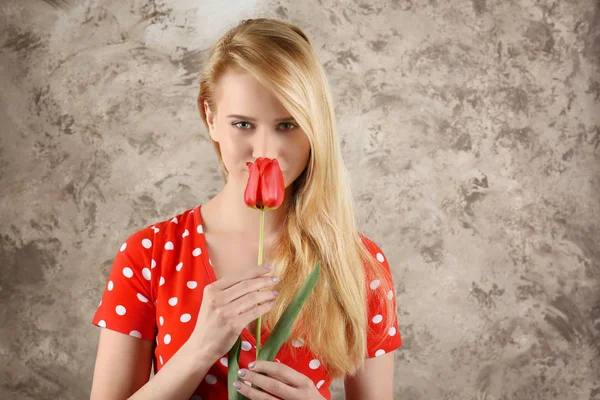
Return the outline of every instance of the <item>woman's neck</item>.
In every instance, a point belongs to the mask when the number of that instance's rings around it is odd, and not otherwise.
[[[203,221],[206,220],[206,228],[210,229],[213,233],[221,233],[237,235],[242,235],[250,238],[259,237],[259,231],[261,214],[261,210],[252,208],[247,206],[244,201],[244,194],[245,186],[228,182],[223,189],[217,195],[202,206]],[[285,201],[278,209],[265,211],[264,222],[264,239],[278,237],[282,231],[285,218],[285,213],[286,205],[291,193],[291,186],[286,189]]]

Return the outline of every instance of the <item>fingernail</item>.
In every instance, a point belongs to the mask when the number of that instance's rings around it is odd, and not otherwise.
[[[238,381],[237,381],[233,383],[234,388],[238,390],[242,389],[241,388],[241,383]]]
[[[276,277],[272,277],[273,282],[275,282],[275,283],[279,282],[279,278],[275,276]]]
[[[238,374],[241,378],[242,377],[246,376],[246,370],[242,369],[241,368],[238,372]]]
[[[255,362],[250,362],[252,363],[249,363],[248,367],[251,369],[254,369],[255,367]]]
[[[271,264],[267,264],[263,266],[265,267],[264,268],[267,270],[272,270],[273,266]]]

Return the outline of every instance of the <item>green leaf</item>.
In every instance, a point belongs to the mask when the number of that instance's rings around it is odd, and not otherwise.
[[[228,353],[228,400],[247,400],[247,398],[240,393],[233,387],[233,382],[238,381],[239,359],[240,352],[241,350],[242,336],[240,335],[235,343]]]
[[[296,295],[286,309],[279,320],[259,353],[257,360],[263,360],[272,361],[275,357],[283,344],[290,338],[292,331],[292,326],[306,301],[308,297],[314,288],[320,275],[320,267],[321,263],[319,261],[306,279]]]
[[[316,285],[320,274],[320,268],[321,262],[318,262],[284,312],[258,354],[257,360],[262,360],[273,361],[281,347],[290,337],[292,332],[292,326],[310,294]],[[228,354],[228,400],[249,400],[241,394],[232,386],[234,382],[238,380],[239,363],[239,359],[242,337],[240,336]],[[253,386],[257,390],[262,391],[261,388]]]

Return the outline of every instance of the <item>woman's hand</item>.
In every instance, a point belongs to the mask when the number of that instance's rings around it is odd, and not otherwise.
[[[241,274],[225,276],[204,287],[200,309],[194,329],[188,340],[191,344],[191,348],[202,349],[204,357],[215,362],[232,348],[245,326],[272,309],[273,305],[269,302],[277,296],[272,290],[266,291],[262,290],[277,284],[271,276],[265,276],[272,268],[268,269],[263,265],[259,265],[254,268],[247,269]]]
[[[324,400],[324,398],[318,391],[311,379],[290,367],[278,362],[272,362],[264,360],[257,360],[252,370],[242,369],[238,371],[239,377],[266,391],[262,392],[248,385],[238,381],[241,385],[241,388],[236,390],[251,400],[270,400],[274,399],[293,400]],[[268,375],[260,374],[264,373]]]

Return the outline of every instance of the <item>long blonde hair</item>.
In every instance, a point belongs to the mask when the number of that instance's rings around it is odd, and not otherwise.
[[[312,148],[307,167],[293,184],[293,200],[287,205],[284,234],[276,244],[275,260],[269,260],[274,266],[274,273],[282,278],[276,289],[280,291],[275,307],[262,318],[263,326],[270,331],[318,261],[322,261],[320,278],[293,326],[292,339],[301,339],[306,347],[317,357],[333,379],[355,374],[367,356],[367,337],[369,326],[367,311],[367,283],[385,274],[383,267],[362,243],[370,242],[358,231],[348,173],[344,163],[336,130],[334,111],[327,78],[307,36],[296,26],[279,20],[262,18],[243,21],[226,33],[210,50],[205,60],[201,73],[198,107],[207,130],[208,126],[203,103],[206,99],[211,110],[217,112],[215,94],[219,79],[229,68],[240,68],[248,72],[263,85],[270,89],[307,135]],[[387,307],[385,326],[390,326],[395,313],[392,302],[381,300],[375,307]],[[225,181],[229,176],[222,159],[219,144],[211,139],[220,160]],[[380,279],[384,294],[393,289],[391,283],[386,279]],[[297,360],[298,350],[291,346],[293,358]],[[373,339],[380,343],[385,339],[383,335]]]

